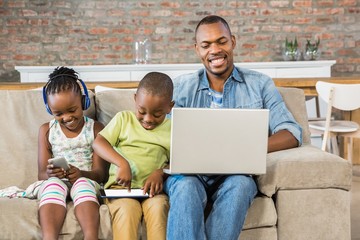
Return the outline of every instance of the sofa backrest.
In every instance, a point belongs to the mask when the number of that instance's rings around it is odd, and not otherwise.
[[[97,120],[105,125],[115,116],[115,114],[121,111],[128,110],[134,111],[135,109],[134,95],[137,89],[122,89],[104,88],[100,88],[96,87],[95,90],[96,96],[95,100],[96,104],[96,116]]]
[[[303,144],[309,144],[310,142],[310,133],[308,123],[308,119],[305,101],[305,97],[304,93],[302,89],[294,88],[292,88],[278,87],[278,89],[283,98],[284,101],[287,107],[294,117],[297,122],[301,125],[302,129]]]
[[[30,184],[37,180],[37,175],[38,131],[40,126],[44,123],[52,119],[51,115],[47,113],[43,102],[41,90],[0,90],[0,97],[1,108],[0,117],[0,161],[1,165],[0,170],[0,189],[11,186],[16,186],[21,188],[25,188]],[[84,113],[90,117],[95,117],[94,95],[91,91],[89,95],[92,101],[91,107]]]
[[[0,121],[0,161],[1,165],[0,172],[0,189],[11,186],[17,186],[21,188],[25,188],[32,183],[37,180],[37,172],[38,132],[39,128],[42,124],[51,120],[52,116],[47,113],[45,109],[42,97],[42,92],[35,90],[28,91],[20,90],[0,90],[0,97],[1,108]],[[124,110],[135,110],[134,99],[135,89],[119,89],[121,90],[97,91],[95,99],[93,93],[89,92],[92,103],[90,108],[84,113],[91,118],[95,117],[95,100],[96,106],[96,118],[105,125],[109,122],[112,117],[118,112]],[[310,143],[310,136],[308,127],[304,93],[302,90],[293,88],[278,88],[288,108],[292,113],[303,129],[303,139],[304,143]]]
[[[137,89],[122,89],[100,88],[100,92],[95,89],[96,95],[96,113],[97,119],[105,125],[106,125],[117,112],[124,110],[135,110],[134,98],[133,96],[136,90]],[[308,120],[305,101],[305,96],[303,90],[296,88],[291,88],[277,87],[284,100],[289,110],[293,115],[295,119],[301,126],[303,130],[303,143],[305,144],[310,143],[310,133],[308,125]]]

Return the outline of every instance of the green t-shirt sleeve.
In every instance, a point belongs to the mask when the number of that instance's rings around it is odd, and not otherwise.
[[[98,133],[105,138],[112,146],[116,146],[118,143],[119,135],[120,135],[123,122],[123,116],[122,112],[120,112],[116,114],[104,128],[103,130]]]

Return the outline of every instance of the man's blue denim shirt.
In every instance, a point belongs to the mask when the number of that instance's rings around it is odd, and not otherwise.
[[[298,141],[300,147],[302,143],[302,129],[288,110],[283,100],[272,79],[267,75],[254,71],[237,67],[235,67],[232,73],[225,83],[223,91],[223,108],[242,108],[265,109],[269,109],[269,133],[273,134],[281,130],[286,129],[291,132]],[[175,107],[187,107],[210,108],[212,98],[210,88],[205,69],[201,69],[195,73],[185,74],[174,79],[174,95]]]

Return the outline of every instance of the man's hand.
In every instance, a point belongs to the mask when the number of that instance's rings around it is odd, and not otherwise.
[[[163,189],[163,169],[158,169],[151,173],[151,174],[146,181],[143,187],[144,194],[145,193],[149,193],[149,197],[152,197],[158,194],[162,193]]]

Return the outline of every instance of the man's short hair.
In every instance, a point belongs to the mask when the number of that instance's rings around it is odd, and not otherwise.
[[[215,15],[210,15],[205,17],[197,24],[195,31],[195,38],[196,40],[196,36],[198,29],[201,25],[205,25],[210,24],[221,22],[228,30],[231,36],[232,34],[230,28],[226,20],[223,18],[219,16]]]

